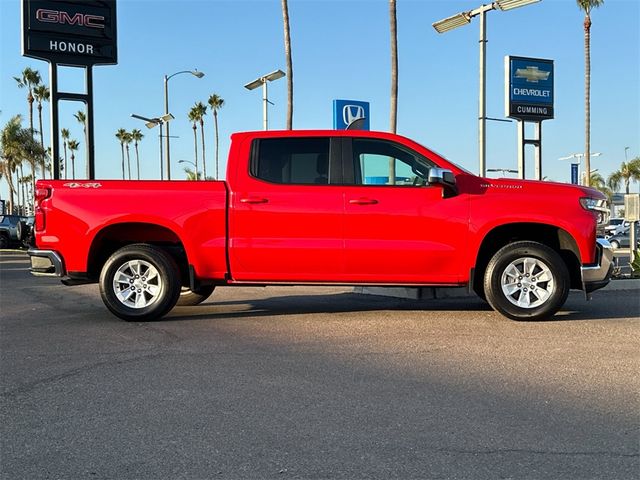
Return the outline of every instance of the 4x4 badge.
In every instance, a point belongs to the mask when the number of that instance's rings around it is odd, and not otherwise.
[[[71,182],[63,184],[63,186],[71,188],[99,188],[102,186],[100,183],[94,182],[81,183],[75,182]]]

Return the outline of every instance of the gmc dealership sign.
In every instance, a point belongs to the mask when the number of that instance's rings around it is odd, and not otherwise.
[[[23,34],[22,43],[22,55],[43,60],[58,64],[77,66],[89,66],[99,64],[117,64],[116,4],[116,0],[23,0],[22,7]]]

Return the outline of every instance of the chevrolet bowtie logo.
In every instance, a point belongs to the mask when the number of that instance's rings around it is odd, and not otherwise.
[[[541,80],[547,80],[550,74],[550,71],[541,71],[538,67],[534,66],[528,66],[524,69],[520,68],[515,71],[515,78],[523,78],[530,82],[536,83]]]

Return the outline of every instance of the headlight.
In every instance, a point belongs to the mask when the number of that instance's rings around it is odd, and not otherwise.
[[[603,225],[608,224],[610,215],[610,211],[609,206],[607,200],[588,197],[580,198],[580,202],[581,206],[585,209],[593,212],[596,217],[598,225]]]

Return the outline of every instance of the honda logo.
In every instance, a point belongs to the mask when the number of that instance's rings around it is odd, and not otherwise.
[[[355,105],[345,105],[343,108],[343,119],[344,123],[348,126],[353,122],[357,120],[365,118],[365,111],[363,106]]]

